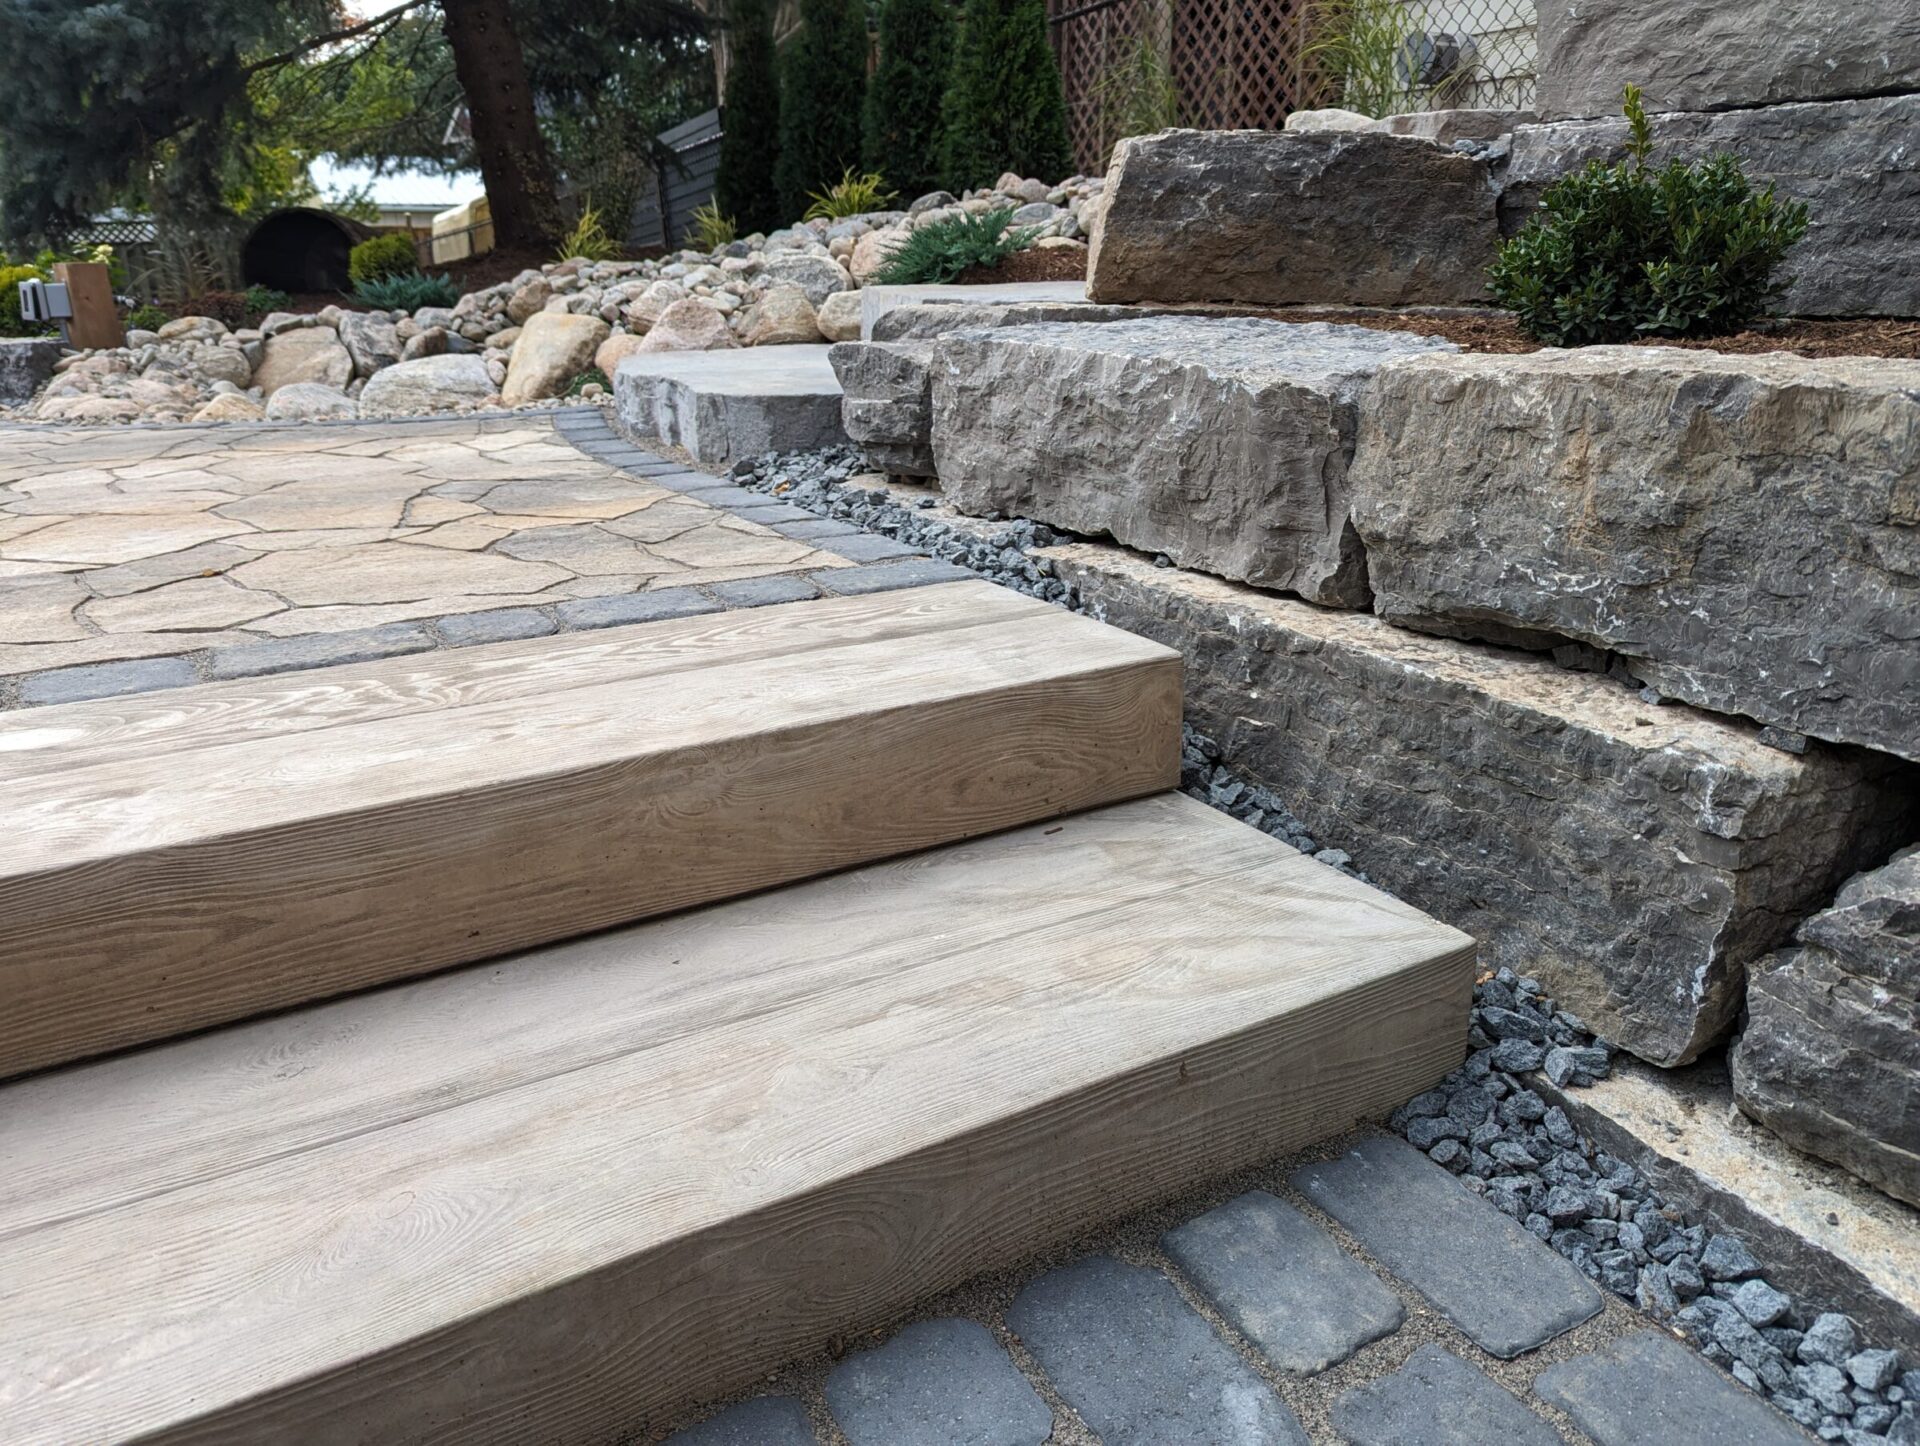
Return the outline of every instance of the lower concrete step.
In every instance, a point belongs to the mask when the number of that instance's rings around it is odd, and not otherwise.
[[[988,585],[969,582],[651,624],[33,710],[0,717],[0,1000],[0,1075],[19,1073],[880,858],[1164,789],[1178,780],[1179,660],[1165,648]]]
[[[700,462],[722,465],[774,451],[804,450],[847,443],[841,417],[842,390],[827,359],[827,345],[781,345],[742,350],[682,351],[634,355],[619,364],[614,377],[615,406],[621,429],[634,438],[680,447]]]
[[[0,1439],[12,1443],[215,1441],[558,1443],[643,1437],[692,1403],[743,1388],[785,1360],[884,1323],[915,1302],[1221,1173],[1308,1143],[1425,1089],[1461,1060],[1474,949],[1466,937],[1189,799],[1160,794],[0,1086]]]

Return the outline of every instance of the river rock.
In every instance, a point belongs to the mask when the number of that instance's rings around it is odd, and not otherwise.
[[[1537,107],[1549,118],[1614,115],[1620,111],[1622,81],[1630,80],[1642,88],[1647,111],[1713,111],[1792,101],[1826,100],[1920,89],[1920,6],[1883,0],[1765,0],[1732,6],[1723,0],[1667,0],[1656,6],[1640,0],[1538,0]]]
[[[1353,468],[1354,523],[1366,545],[1378,612],[1428,630],[1546,648],[1571,639],[1624,655],[1635,674],[1668,696],[1822,738],[1920,757],[1920,362],[1859,358],[1812,360],[1782,353],[1746,357],[1675,348],[1593,347],[1570,351],[1418,358],[1386,368],[1375,383]]]
[[[849,289],[853,284],[847,272],[832,258],[805,253],[783,253],[767,256],[762,262],[755,277],[757,281],[772,287],[783,285],[796,286],[803,291],[810,305],[817,308],[831,295]]]
[[[643,335],[667,309],[677,303],[689,299],[692,293],[674,281],[662,279],[649,284],[627,307],[624,315],[629,328]]]
[[[933,454],[943,491],[963,512],[1025,516],[1079,533],[1110,535],[1122,543],[1216,575],[1296,592],[1323,605],[1365,606],[1369,600],[1365,559],[1348,517],[1347,469],[1354,443],[1358,399],[1368,379],[1389,359],[1454,349],[1450,343],[1409,333],[1236,318],[1151,317],[1097,324],[1059,323],[949,333],[937,345],[933,375]]]
[[[815,309],[806,292],[796,285],[782,284],[773,287],[744,314],[740,334],[741,341],[747,346],[760,346],[790,344],[818,344],[822,339]]]
[[[1106,186],[1106,209],[1093,234],[1087,296],[1095,302],[1219,302],[1252,305],[1315,303],[1390,306],[1485,303],[1486,273],[1499,240],[1491,175],[1485,161],[1417,140],[1375,132],[1170,131],[1124,140],[1115,148]]]
[[[400,360],[404,346],[391,319],[384,314],[374,313],[346,312],[341,317],[338,334],[353,360],[355,375],[364,378]]]
[[[266,340],[262,359],[253,377],[253,383],[270,399],[281,387],[303,383],[314,383],[339,391],[344,389],[355,373],[353,359],[333,327],[315,326],[282,332]]]
[[[1386,889],[1479,939],[1481,964],[1542,978],[1561,1005],[1613,1042],[1660,1066],[1689,1062],[1723,1035],[1740,1012],[1747,965],[1786,941],[1795,921],[1917,829],[1911,770],[1876,755],[1813,744],[1799,756],[1764,746],[1750,724],[1642,702],[1633,689],[1605,676],[1564,669],[1537,655],[1409,633],[1367,613],[1333,611],[1166,567],[1114,547],[1082,545],[1041,552],[1094,616],[1179,649],[1185,656],[1188,719],[1220,744],[1229,767],[1282,796],[1323,847],[1339,847]]]
[[[475,406],[487,400],[496,390],[484,360],[477,354],[445,354],[404,361],[384,369],[368,380],[359,400],[363,413],[405,415]]]
[[[638,352],[643,353],[729,349],[738,344],[724,317],[716,308],[699,299],[690,297],[669,305],[649,329]]]
[[[451,333],[440,327],[425,327],[419,329],[405,341],[400,361],[411,361],[444,354],[450,350]]]
[[[1755,184],[1775,183],[1780,195],[1809,203],[1809,233],[1786,255],[1782,279],[1791,281],[1775,308],[1783,314],[1813,316],[1920,315],[1920,99],[1920,93],[1855,100],[1779,105],[1724,112],[1659,115],[1652,118],[1655,163],[1677,156],[1698,160],[1723,151],[1737,155]],[[1516,232],[1535,211],[1545,186],[1595,159],[1610,162],[1625,155],[1627,122],[1617,117],[1515,127],[1500,202],[1502,229]]]
[[[868,232],[857,239],[850,263],[850,271],[855,282],[862,286],[868,285],[897,250],[907,242],[910,232],[904,225]],[[930,211],[921,214],[934,214]]]
[[[534,315],[542,313],[554,294],[553,287],[545,276],[536,276],[513,291],[506,305],[506,313],[513,323],[523,325]]]
[[[845,342],[859,339],[861,330],[861,300],[858,290],[844,290],[831,295],[818,307],[816,319],[821,334],[828,342]]]
[[[268,421],[309,421],[339,418],[351,418],[358,415],[358,408],[354,400],[339,389],[319,382],[304,381],[285,383],[275,388],[266,403],[264,415]]]
[[[561,394],[578,374],[590,367],[599,347],[610,335],[610,326],[597,316],[543,311],[527,320],[511,354],[507,376],[501,392],[503,404],[512,406]]]
[[[620,363],[641,348],[643,337],[630,332],[617,332],[610,335],[596,351],[593,362],[595,368],[611,379]]]
[[[1793,946],[1755,965],[1747,992],[1748,1022],[1731,1056],[1735,1095],[1742,1109],[1796,1147],[1843,1167],[1899,1199],[1920,1206],[1920,978],[1920,848],[1908,848],[1883,867],[1850,880],[1829,908],[1802,923]]]
[[[0,338],[0,405],[19,405],[30,401],[38,389],[48,382],[61,355],[63,343],[57,338]]]
[[[265,411],[261,405],[242,393],[222,393],[214,396],[194,413],[191,420],[196,422],[260,421],[265,415]]]
[[[230,334],[229,327],[215,318],[190,314],[164,323],[158,330],[157,334],[160,340],[175,342],[214,342]]]

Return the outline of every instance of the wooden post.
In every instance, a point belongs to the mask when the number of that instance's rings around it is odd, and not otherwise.
[[[108,265],[99,263],[60,262],[54,265],[54,279],[68,287],[73,314],[70,326],[71,345],[79,349],[107,349],[125,346],[125,335],[114,298]]]

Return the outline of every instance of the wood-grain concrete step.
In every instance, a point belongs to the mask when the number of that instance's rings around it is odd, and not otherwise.
[[[916,1301],[1223,1172],[1310,1142],[1425,1089],[1461,1060],[1474,954],[1469,938],[1192,800],[1164,793],[0,1085],[0,1439],[16,1446],[55,1442],[558,1443],[637,1439],[692,1403],[738,1388],[831,1337],[880,1326]]]
[[[1180,661],[1170,650],[979,581],[707,616],[19,712],[0,718],[0,1073],[1,1077],[1166,788],[1178,780]]]

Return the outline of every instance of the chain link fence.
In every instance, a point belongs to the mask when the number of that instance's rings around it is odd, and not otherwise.
[[[1532,104],[1536,54],[1534,0],[1048,0],[1051,37],[1061,66],[1077,160],[1082,171],[1101,173],[1117,139],[1173,126],[1278,129],[1292,109],[1339,105],[1377,115],[1454,107],[1526,109]]]

